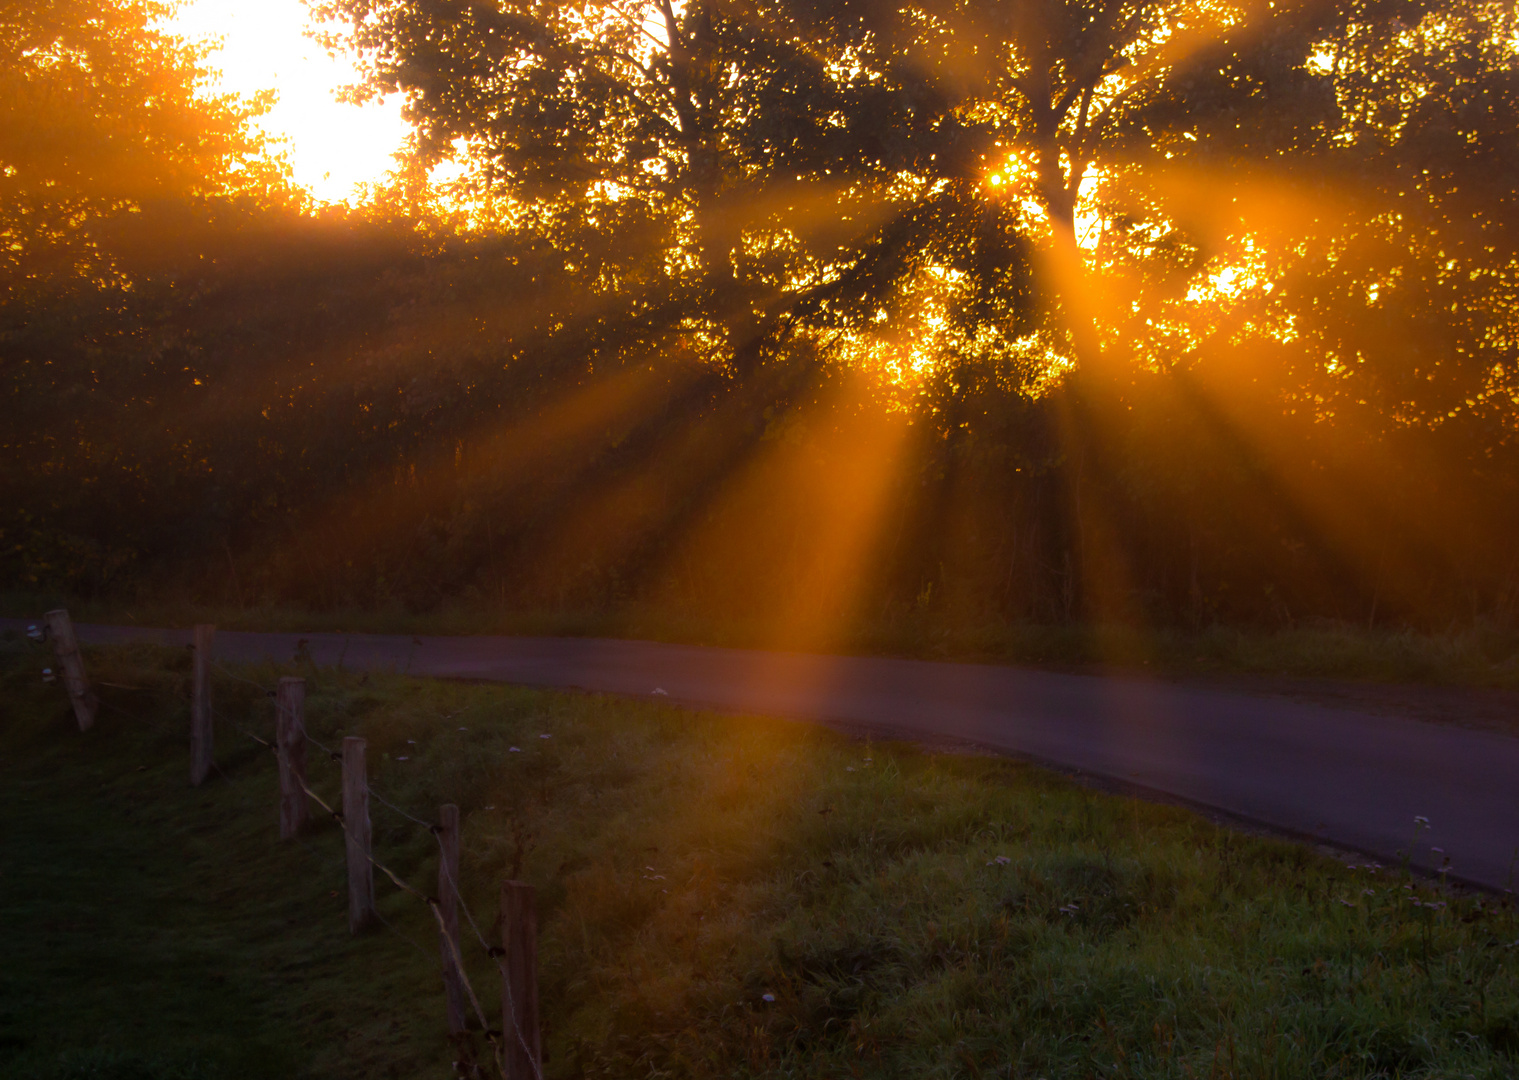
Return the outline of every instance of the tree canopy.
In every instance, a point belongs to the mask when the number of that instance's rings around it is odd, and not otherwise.
[[[1385,398],[1397,382],[1430,374],[1405,354],[1435,334],[1471,355],[1436,409],[1501,392],[1489,378],[1512,334],[1488,334],[1512,277],[1515,38],[1511,5],[1466,2],[1284,0],[1279,3],[958,0],[901,5],[873,0],[710,0],[575,4],[487,0],[343,0],[325,9],[350,19],[378,90],[405,92],[424,158],[461,146],[481,166],[483,182],[535,220],[574,217],[626,238],[627,256],[607,280],[636,303],[676,294],[685,320],[742,369],[791,336],[811,332],[836,343],[912,342],[916,360],[1017,355],[1035,382],[1055,363],[1119,353],[1145,364],[1184,362],[1212,337],[1250,326],[1261,343],[1310,338],[1331,383],[1346,381],[1374,342],[1405,352],[1374,379]],[[1366,293],[1371,315],[1313,325],[1348,289]],[[1294,282],[1246,317],[1238,300],[1246,282],[1276,286]],[[1480,313],[1475,337],[1446,317],[1452,306]],[[1134,332],[1135,305],[1174,333]],[[1395,271],[1385,256],[1423,261]]]
[[[318,11],[344,20],[369,67],[366,92],[403,93],[417,133],[406,177],[365,206],[317,208],[291,189],[248,125],[257,106],[198,91],[203,56],[155,28],[162,9],[139,0],[0,7],[8,93],[0,102],[3,269],[0,581],[106,590],[190,564],[221,597],[298,597],[330,606],[488,597],[500,605],[606,605],[630,599],[823,623],[863,611],[1029,619],[1397,617],[1433,626],[1464,612],[1519,613],[1515,198],[1519,187],[1519,20],[1511,5],[1464,0],[1174,2],[1007,0],[333,0]],[[467,169],[450,191],[425,190],[425,166],[453,154]]]
[[[66,289],[81,281],[102,282],[115,274],[115,258],[128,249],[170,246],[166,237],[149,240],[171,220],[183,228],[186,205],[237,195],[263,203],[293,198],[278,162],[263,154],[261,140],[248,123],[264,103],[201,94],[197,85],[204,73],[204,50],[187,45],[158,27],[171,8],[154,0],[62,0],[47,5],[6,0],[0,10],[0,291],[10,301]]]

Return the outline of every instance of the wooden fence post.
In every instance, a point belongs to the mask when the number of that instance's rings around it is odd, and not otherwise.
[[[501,892],[502,945],[505,954],[503,970],[503,1031],[505,1080],[538,1080],[541,1076],[541,1056],[537,968],[535,889],[529,885],[511,880],[503,882]]]
[[[276,745],[279,769],[279,814],[281,839],[292,839],[304,830],[308,822],[308,807],[305,789],[306,737],[304,729],[304,703],[305,679],[297,677],[281,677],[278,683],[276,697]]]
[[[342,809],[346,840],[346,854],[349,895],[349,919],[351,933],[358,933],[369,928],[376,920],[374,901],[373,868],[370,861],[371,831],[366,766],[366,739],[350,736],[344,738],[342,750]]]
[[[80,730],[85,732],[93,725],[98,708],[98,702],[89,685],[70,618],[66,609],[57,609],[46,613],[44,618],[54,644],[54,649]]]
[[[191,718],[191,766],[190,775],[192,786],[199,786],[210,773],[213,763],[213,740],[211,672],[215,626],[208,624],[199,624],[194,627]]]
[[[446,998],[448,1034],[452,1037],[460,1036],[466,1029],[465,997],[459,964],[460,948],[458,911],[459,895],[459,810],[455,804],[440,806],[438,833],[440,853],[438,896],[443,932],[441,936],[442,970]]]

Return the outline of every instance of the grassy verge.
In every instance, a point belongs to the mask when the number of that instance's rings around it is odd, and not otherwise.
[[[1156,627],[951,622],[928,617],[905,617],[853,626],[839,633],[832,652],[1020,664],[1060,669],[1136,671],[1188,678],[1244,675],[1519,689],[1519,629],[1478,622],[1437,633],[1326,622],[1290,628],[1211,626],[1195,631]],[[181,627],[209,621],[225,629],[306,632],[334,631],[437,635],[497,634],[538,636],[617,637],[733,647],[787,647],[769,636],[765,626],[735,620],[721,621],[636,605],[612,611],[504,611],[466,606],[446,607],[430,613],[366,609],[317,612],[288,608],[231,608],[178,603],[152,605],[69,601],[58,597],[0,594],[0,615],[34,618],[49,607],[68,606],[76,620]]]
[[[489,933],[494,883],[514,873],[538,885],[548,1076],[1233,1077],[1512,1076],[1519,1067],[1519,920],[1511,907],[1406,880],[1396,869],[1349,869],[1304,847],[1222,830],[1187,812],[1092,792],[1041,770],[998,759],[933,755],[780,721],[705,715],[624,700],[308,670],[308,723],[317,739],[367,736],[377,791],[423,817],[448,800],[464,810],[464,887],[473,913]],[[297,844],[276,841],[273,761],[225,725],[218,732],[218,775],[198,791],[186,785],[187,656],[142,648],[93,651],[88,658],[106,705],[94,731],[77,732],[58,689],[37,677],[47,657],[12,636],[0,665],[0,889],[0,1075],[52,1079],[450,1076],[431,917],[414,898],[380,885],[386,928],[354,940],[346,932],[340,833],[326,822]],[[374,807],[377,855],[425,889],[437,871],[430,835],[381,804]],[[275,668],[246,668],[216,684],[218,712],[267,735]],[[500,994],[478,949],[468,954],[472,979],[493,1010]],[[336,772],[313,754],[313,784],[334,791]]]

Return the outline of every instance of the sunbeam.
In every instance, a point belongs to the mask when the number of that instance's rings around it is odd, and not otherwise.
[[[1288,2],[788,3],[433,4],[415,0],[326,0],[299,17],[326,36],[290,44],[293,7],[71,0],[52,14],[22,6],[0,30],[14,63],[1,72],[0,240],[7,448],[0,567],[15,588],[105,597],[183,577],[186,595],[324,609],[580,611],[599,626],[627,627],[630,612],[737,625],[726,638],[810,651],[976,638],[969,627],[1059,627],[1097,659],[1131,667],[1159,659],[1139,630],[1205,634],[1211,626],[1506,627],[1518,614],[1519,205],[1515,193],[1519,12],[1481,0],[1448,0],[1418,9]],[[318,150],[374,182],[340,200],[310,180]],[[380,101],[401,129],[365,127]],[[318,106],[345,79],[354,103]]]

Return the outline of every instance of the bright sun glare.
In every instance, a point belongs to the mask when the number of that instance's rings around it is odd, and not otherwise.
[[[400,96],[359,106],[338,102],[335,93],[358,77],[348,57],[332,57],[305,33],[310,20],[302,0],[189,0],[168,23],[168,28],[191,41],[221,38],[222,44],[207,63],[220,74],[207,89],[250,94],[272,88],[280,95],[272,110],[258,121],[268,135],[282,141],[297,182],[323,201],[340,202],[353,196],[355,184],[378,181],[395,166],[393,155],[402,145],[409,130],[401,115]]]

